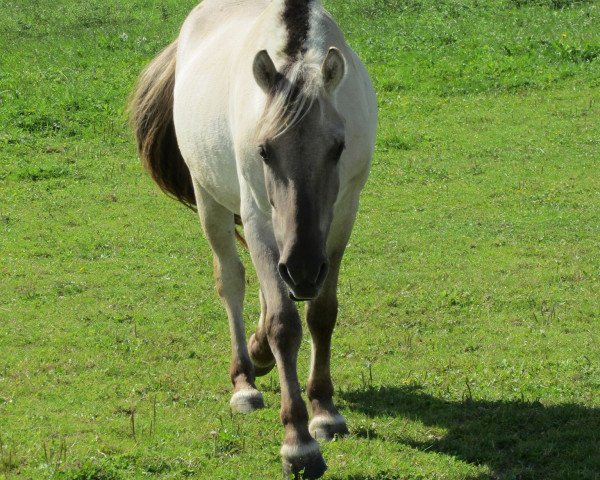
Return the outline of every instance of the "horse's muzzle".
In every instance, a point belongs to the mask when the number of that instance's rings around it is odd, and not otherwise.
[[[278,267],[280,276],[286,284],[289,290],[289,295],[292,300],[297,301],[304,301],[311,300],[317,297],[328,273],[328,262],[323,261],[318,268],[304,268],[290,269],[288,264],[281,262]]]

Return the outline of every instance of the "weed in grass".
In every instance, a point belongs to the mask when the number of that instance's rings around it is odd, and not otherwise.
[[[127,477],[121,474],[118,469],[107,463],[96,464],[88,461],[85,465],[77,467],[65,472],[57,472],[51,477],[61,480],[125,480]]]
[[[17,458],[16,453],[13,446],[6,444],[2,437],[0,435],[0,473],[9,473],[19,467],[19,462]]]
[[[51,471],[56,472],[60,470],[61,465],[67,462],[67,447],[65,439],[61,438],[57,446],[54,441],[50,444],[44,441],[42,443],[43,463],[43,467]]]
[[[226,426],[222,416],[219,416],[219,428],[210,432],[210,434],[213,440],[213,456],[215,457],[236,455],[242,453],[245,448],[245,439],[241,431],[241,424],[238,416],[231,414]]]

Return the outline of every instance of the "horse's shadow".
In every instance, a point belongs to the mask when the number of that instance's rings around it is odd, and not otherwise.
[[[447,432],[443,437],[429,441],[417,441],[397,435],[387,435],[382,439],[399,442],[422,451],[433,451],[451,455],[468,463],[488,466],[492,473],[477,478],[512,479],[600,479],[600,408],[589,408],[575,404],[564,404],[544,406],[540,402],[467,400],[460,402],[447,401],[424,393],[419,386],[405,387],[374,387],[340,393],[349,409],[359,411],[370,417],[400,416],[419,421],[426,425],[443,427]],[[378,436],[376,431],[367,433],[371,438]]]

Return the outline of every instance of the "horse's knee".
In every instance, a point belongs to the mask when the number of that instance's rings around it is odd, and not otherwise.
[[[243,295],[245,287],[244,283],[245,271],[243,264],[237,259],[230,261],[221,260],[215,257],[213,263],[216,289],[220,297],[224,299],[234,295]]]
[[[324,299],[320,299],[309,304],[307,314],[307,322],[312,336],[321,338],[324,337],[330,337],[335,326],[338,312],[338,302],[336,296],[332,296]]]
[[[302,335],[302,326],[299,314],[295,309],[286,309],[279,311],[269,312],[266,324],[266,332],[269,345],[273,353],[278,352],[284,353],[291,352],[297,352],[300,346]]]

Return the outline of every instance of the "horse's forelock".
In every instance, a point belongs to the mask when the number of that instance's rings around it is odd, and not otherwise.
[[[307,58],[303,58],[282,68],[281,76],[273,89],[268,96],[266,106],[261,118],[257,134],[259,139],[273,138],[280,135],[301,121],[322,93],[323,89],[323,81],[321,73],[320,64]]]

